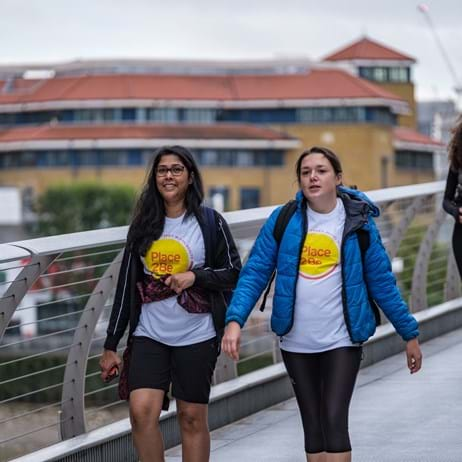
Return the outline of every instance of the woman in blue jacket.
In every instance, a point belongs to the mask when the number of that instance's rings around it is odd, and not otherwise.
[[[296,164],[297,179],[300,189],[296,197],[296,210],[289,220],[279,244],[275,239],[274,229],[281,208],[276,209],[262,228],[241,274],[226,316],[226,329],[222,344],[222,349],[236,361],[239,356],[240,331],[275,269],[277,273],[271,320],[272,329],[280,338],[280,346],[284,362],[293,385],[304,428],[306,457],[311,462],[351,462],[351,448],[348,430],[348,410],[362,354],[361,344],[375,333],[376,319],[369,300],[373,300],[380,306],[399,334],[406,342],[407,363],[412,374],[420,370],[422,357],[417,339],[419,326],[402,299],[391,270],[391,265],[372,217],[379,214],[377,207],[361,192],[341,187],[342,169],[338,158],[330,149],[314,147],[302,153]],[[362,254],[358,238],[359,233],[367,233],[368,245]]]

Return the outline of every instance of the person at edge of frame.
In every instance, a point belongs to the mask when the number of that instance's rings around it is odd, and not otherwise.
[[[452,237],[452,246],[460,277],[462,278],[462,116],[459,116],[458,120],[452,131],[452,137],[449,144],[449,167],[446,184],[443,202],[443,209],[454,218],[455,222]]]

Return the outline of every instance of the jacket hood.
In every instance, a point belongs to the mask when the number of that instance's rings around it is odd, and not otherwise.
[[[374,203],[366,194],[361,191],[343,186],[337,186],[337,194],[345,200],[350,201],[354,208],[361,209],[366,213],[374,217],[378,217],[380,214],[380,210]],[[300,208],[305,198],[302,191],[300,189],[296,195],[296,202]]]

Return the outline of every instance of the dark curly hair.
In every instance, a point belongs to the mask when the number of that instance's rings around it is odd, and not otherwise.
[[[164,201],[157,187],[156,180],[156,169],[163,156],[168,155],[175,155],[179,157],[186,168],[189,176],[192,180],[188,187],[185,198],[186,216],[198,214],[204,197],[203,182],[196,162],[191,152],[183,146],[175,145],[173,146],[165,146],[157,150],[154,154],[151,166],[147,175],[144,187],[134,209],[133,218],[128,231],[127,240],[127,247],[131,250],[137,251],[139,255],[144,255],[152,241],[158,239],[162,234],[165,222],[165,208]]]
[[[462,169],[462,115],[457,120],[456,124],[452,130],[452,136],[448,146],[450,167],[454,170],[458,170]]]

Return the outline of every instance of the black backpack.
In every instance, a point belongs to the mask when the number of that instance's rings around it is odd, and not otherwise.
[[[290,219],[295,212],[297,207],[297,204],[295,200],[291,200],[283,206],[276,220],[275,226],[273,230],[273,236],[279,248],[279,246],[286,228]],[[365,261],[364,263],[365,254],[370,244],[370,238],[369,234],[366,230],[360,229],[356,231],[361,253],[361,256],[364,268]],[[276,270],[274,270],[271,277],[264,294],[262,302],[259,309],[263,312],[266,304],[266,300],[276,275]],[[381,321],[380,314],[376,303],[368,293],[368,295],[370,304],[373,310],[377,325],[380,325]]]

